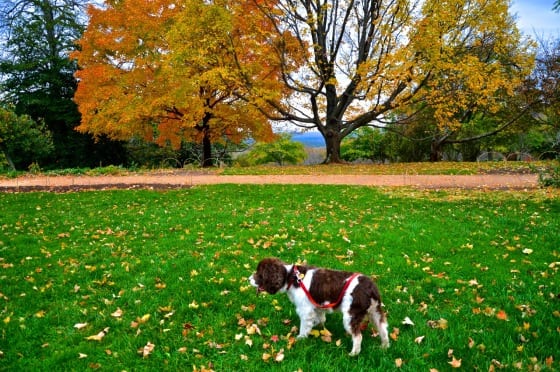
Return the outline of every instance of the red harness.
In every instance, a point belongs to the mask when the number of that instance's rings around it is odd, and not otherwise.
[[[316,302],[313,298],[309,291],[306,287],[303,282],[303,275],[301,275],[296,265],[293,265],[293,277],[295,277],[295,280],[289,280],[287,289],[289,289],[292,284],[297,283],[297,286],[300,286],[308,298],[311,303],[316,307],[323,309],[327,309],[334,308],[340,305],[344,295],[353,279],[361,274],[355,273],[347,279],[343,288],[336,302],[326,304],[322,305]]]

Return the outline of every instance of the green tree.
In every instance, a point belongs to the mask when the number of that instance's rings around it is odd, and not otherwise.
[[[382,129],[367,127],[362,127],[357,130],[346,138],[342,143],[341,150],[341,156],[343,160],[348,161],[364,160],[379,161],[384,161],[387,157],[384,144],[385,133]]]
[[[250,152],[241,156],[236,159],[236,163],[242,165],[258,165],[262,164],[275,163],[281,166],[287,164],[298,164],[303,162],[306,157],[305,149],[303,144],[292,140],[290,134],[286,133],[279,135],[278,139],[270,143],[256,143]]]
[[[52,139],[49,132],[44,125],[33,121],[30,117],[25,115],[19,116],[12,110],[0,107],[0,151],[4,156],[11,169],[26,169],[32,162],[39,162],[52,152],[53,148]]]
[[[33,120],[44,122],[51,132],[55,148],[51,162],[56,166],[63,167],[95,164],[99,154],[91,136],[80,134],[73,129],[80,123],[80,116],[73,98],[77,85],[74,75],[77,69],[77,63],[69,58],[69,53],[76,48],[75,41],[81,36],[86,20],[83,9],[87,0],[2,0],[0,7],[0,83],[1,94],[0,100],[13,105],[16,113],[29,115]]]

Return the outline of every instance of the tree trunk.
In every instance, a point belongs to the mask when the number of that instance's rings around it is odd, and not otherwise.
[[[439,162],[441,159],[442,154],[441,153],[441,148],[442,142],[437,140],[438,139],[433,139],[431,143],[430,157],[430,161],[433,162]]]
[[[334,130],[327,130],[326,134],[323,135],[325,140],[326,146],[326,157],[324,162],[325,164],[338,163],[344,163],[340,156],[341,142],[340,134]]]
[[[213,166],[212,155],[212,146],[209,133],[209,129],[206,125],[203,130],[202,149],[202,167],[207,168],[207,167],[211,167]]]

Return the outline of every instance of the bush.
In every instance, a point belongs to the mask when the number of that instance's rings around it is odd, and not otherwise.
[[[551,166],[539,171],[539,182],[541,186],[546,187],[553,187],[560,188],[560,160],[556,160],[551,163]]]
[[[298,142],[292,141],[290,134],[280,134],[277,140],[271,143],[259,143],[255,144],[252,150],[245,154],[238,157],[235,162],[238,166],[249,166],[266,164],[271,163],[275,163],[281,166],[287,164],[298,164],[303,162],[306,158],[306,154],[304,145]]]

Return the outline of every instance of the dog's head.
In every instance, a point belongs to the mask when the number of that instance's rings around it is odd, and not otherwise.
[[[257,288],[257,293],[264,291],[270,294],[276,294],[287,282],[288,272],[286,268],[285,263],[278,259],[274,258],[266,258],[259,262],[256,272],[250,276],[249,281],[252,286]]]

